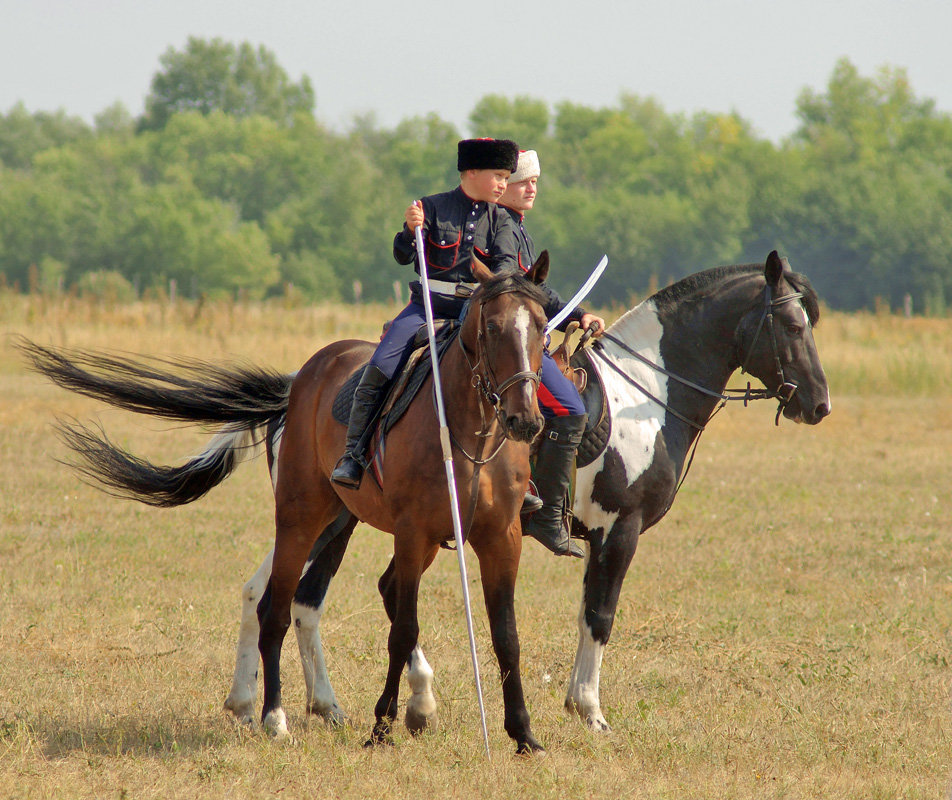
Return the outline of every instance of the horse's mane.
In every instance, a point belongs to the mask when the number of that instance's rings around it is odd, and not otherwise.
[[[545,307],[548,298],[544,291],[537,285],[525,277],[525,273],[518,271],[506,271],[495,275],[487,281],[479,285],[472,296],[473,301],[485,302],[506,293],[518,293],[524,295]]]
[[[659,309],[676,306],[684,299],[704,292],[707,288],[715,285],[733,276],[751,273],[762,274],[765,266],[761,263],[719,266],[690,275],[656,292],[651,298]],[[797,291],[803,294],[802,301],[811,324],[814,328],[819,320],[820,313],[818,297],[809,280],[804,275],[784,269],[783,278]]]

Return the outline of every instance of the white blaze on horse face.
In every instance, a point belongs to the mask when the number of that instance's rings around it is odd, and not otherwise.
[[[608,447],[615,450],[622,459],[626,484],[633,484],[653,462],[656,437],[662,426],[665,409],[596,358],[594,362],[602,378],[612,415],[612,429]],[[612,334],[658,366],[664,366],[660,351],[660,343],[663,331],[653,301],[645,301],[618,320],[611,328]],[[604,452],[597,460],[578,472],[574,513],[590,531],[601,529],[606,536],[618,517],[618,512],[605,510],[592,496],[595,476],[603,469],[605,456]],[[663,374],[643,364],[609,341],[602,340],[607,355],[628,375],[662,403],[667,401],[667,380]]]
[[[529,354],[529,337],[531,321],[531,315],[529,309],[524,306],[522,306],[517,309],[514,322],[514,326],[519,335],[519,359],[521,363],[519,370],[525,372],[531,371],[531,364]],[[523,381],[523,391],[529,392],[527,400],[531,403],[532,398],[530,394],[535,385],[528,381]]]

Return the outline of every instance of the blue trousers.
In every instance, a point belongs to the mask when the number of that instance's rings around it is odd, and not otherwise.
[[[585,409],[575,384],[563,375],[552,357],[547,350],[543,352],[542,373],[542,379],[538,394],[538,402],[543,416],[546,420],[559,416],[573,416],[585,413]]]

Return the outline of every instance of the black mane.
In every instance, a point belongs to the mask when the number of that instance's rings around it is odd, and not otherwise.
[[[707,288],[718,284],[731,277],[746,274],[762,274],[765,266],[761,263],[719,266],[690,275],[656,292],[651,298],[660,309],[676,306],[685,299],[703,292]],[[801,274],[788,270],[784,270],[783,277],[795,290],[802,293],[802,301],[811,324],[814,328],[819,320],[820,313],[818,297],[809,280]]]

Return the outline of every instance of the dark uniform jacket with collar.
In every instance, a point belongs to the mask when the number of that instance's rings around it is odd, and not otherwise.
[[[428,276],[429,280],[460,284],[471,284],[476,281],[470,268],[474,254],[494,272],[513,270],[518,266],[518,244],[516,231],[506,210],[496,204],[472,200],[458,187],[451,191],[422,198],[424,217],[423,231]],[[414,264],[415,271],[419,273],[414,236],[406,225],[394,238],[393,255],[399,264]],[[434,291],[434,312],[448,316],[461,309],[465,301],[465,291],[458,297],[450,297],[446,291]],[[418,280],[410,283],[412,302],[422,303],[421,285]]]
[[[510,217],[517,234],[518,246],[518,259],[519,267],[524,271],[528,271],[535,262],[537,257],[533,241],[526,230],[524,223],[524,214],[507,207],[501,207]],[[549,298],[544,309],[547,318],[551,319],[564,309],[566,304],[555,290],[544,283],[539,286]],[[570,321],[580,321],[585,311],[579,306],[558,326],[558,330],[564,331]]]

